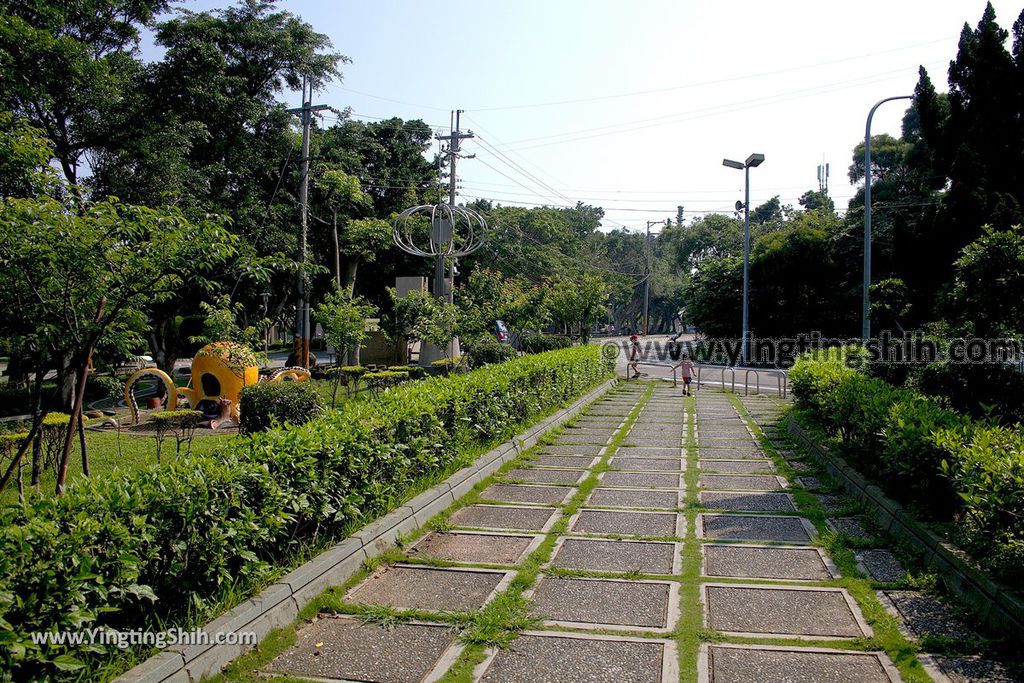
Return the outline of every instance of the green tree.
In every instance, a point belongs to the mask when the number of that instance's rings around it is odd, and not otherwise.
[[[0,109],[7,109],[44,131],[47,138],[52,141],[55,157],[72,191],[77,191],[83,156],[103,145],[111,130],[108,117],[123,104],[123,98],[142,71],[142,66],[134,54],[138,44],[140,27],[147,25],[171,4],[166,0],[97,0],[93,2],[49,2],[45,0],[0,1]]]
[[[1016,294],[1024,284],[1024,232],[1019,224],[1005,231],[986,226],[981,237],[965,247],[955,264],[955,277],[950,296],[950,312],[958,327],[968,334],[997,337],[1020,335],[1024,330],[1024,303]]]
[[[597,275],[584,273],[573,276],[567,275],[556,275],[548,280],[548,304],[554,317],[561,324],[565,334],[569,334],[578,327],[584,343],[588,341],[591,327],[604,320],[610,289],[606,282]]]
[[[192,223],[175,210],[158,210],[123,204],[115,200],[70,206],[48,198],[36,199],[8,199],[0,205],[0,278],[5,284],[0,293],[0,337],[9,339],[24,357],[32,359],[35,380],[33,384],[33,433],[44,416],[41,394],[43,376],[50,370],[56,371],[59,385],[68,376],[80,379],[69,434],[74,434],[81,403],[81,385],[93,350],[101,341],[128,349],[137,346],[145,321],[144,311],[150,303],[174,297],[184,275],[198,267],[215,267],[235,256],[237,240],[214,218]],[[63,465],[57,488],[63,488]],[[3,484],[13,470],[8,468]]]
[[[351,361],[343,363],[339,356],[338,367],[346,364],[359,365],[359,351],[363,341],[367,338],[366,319],[377,313],[377,308],[361,298],[352,296],[343,291],[329,293],[324,302],[314,310],[314,319],[323,326],[325,341],[334,349],[336,354],[345,353]],[[335,368],[332,398],[332,408],[335,404],[338,385],[343,376],[339,370]]]
[[[338,222],[339,214],[345,215],[350,210],[367,206],[370,202],[368,197],[361,189],[359,179],[338,169],[326,168],[317,180],[316,185],[323,195],[323,201],[332,214],[332,251],[333,272],[338,289],[343,289],[341,269],[341,244],[339,239]],[[351,297],[355,281],[354,269],[347,289]]]

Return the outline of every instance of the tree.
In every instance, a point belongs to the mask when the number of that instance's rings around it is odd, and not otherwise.
[[[1016,336],[1024,332],[1024,303],[1012,292],[1019,292],[1024,283],[1024,231],[1019,225],[1006,230],[998,230],[986,225],[983,236],[966,246],[955,263],[955,277],[949,300],[950,315],[964,333],[987,337],[1003,337]]]
[[[798,203],[807,211],[818,210],[823,210],[830,213],[835,212],[835,206],[833,201],[825,191],[808,190],[798,199]]]
[[[139,29],[169,7],[169,0],[99,0],[87,3],[75,2],[52,3],[45,0],[19,0],[0,4],[0,108],[9,110],[44,131],[53,144],[55,155],[72,192],[77,192],[82,157],[101,145],[109,132],[107,116],[121,104],[123,96],[143,68],[134,55],[139,39]]]
[[[0,205],[0,279],[6,284],[0,293],[0,337],[7,338],[34,363],[33,397],[33,435],[44,416],[41,394],[41,379],[48,371],[56,369],[58,384],[69,376],[77,377],[77,392],[57,486],[62,491],[70,446],[80,414],[84,383],[93,350],[102,340],[129,350],[140,342],[146,305],[173,297],[186,272],[227,262],[236,252],[236,240],[216,218],[191,223],[176,210],[158,210],[124,204],[112,199],[97,203],[66,205],[49,198],[35,199],[8,199]],[[6,483],[11,471],[10,467],[0,486]],[[16,459],[23,457],[24,445]]]
[[[565,334],[570,334],[577,325],[584,343],[588,342],[590,327],[604,320],[610,288],[599,276],[584,273],[573,276],[557,275],[548,280],[548,304],[553,315],[561,324]]]
[[[377,308],[358,297],[354,298],[343,290],[328,294],[324,302],[314,310],[314,319],[323,326],[325,342],[335,349],[336,354],[346,353],[351,358],[355,359],[353,364],[358,365],[358,350],[367,336],[366,319],[377,313]],[[332,398],[332,408],[335,404],[338,385],[342,376],[336,367],[335,371]]]
[[[687,303],[687,315],[695,326],[706,336],[712,338],[739,338],[741,333],[742,269],[742,259],[732,256],[723,258],[707,259],[692,276],[685,289],[685,299]]]
[[[17,118],[10,112],[0,111],[0,197],[34,197],[56,191],[57,185],[54,169],[48,164],[53,157],[53,145],[45,136],[42,130],[28,124],[26,120]]]
[[[324,196],[324,202],[332,213],[332,259],[336,284],[339,290],[343,288],[340,259],[341,249],[341,244],[339,240],[338,219],[339,214],[355,208],[367,206],[370,202],[369,197],[362,192],[358,178],[347,174],[340,170],[329,168],[323,171],[316,184]],[[355,281],[354,267],[351,276],[346,278],[348,292],[351,297]]]

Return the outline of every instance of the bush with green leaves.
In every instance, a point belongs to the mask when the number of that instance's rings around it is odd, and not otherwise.
[[[1000,578],[1017,587],[1024,587],[1024,434],[1019,425],[1011,428],[997,426],[968,429],[949,429],[938,432],[935,438],[938,446],[950,455],[941,462],[942,471],[950,478],[963,501],[966,526],[959,538],[967,547],[969,551]]]
[[[390,388],[410,380],[410,374],[406,368],[401,370],[389,370],[374,372],[369,372],[363,375],[363,379],[367,386],[375,395]]]
[[[475,368],[489,364],[505,362],[517,356],[516,350],[508,344],[499,343],[492,335],[484,335],[475,338],[467,343],[469,366]]]
[[[324,409],[319,395],[311,382],[293,381],[282,381],[272,382],[266,381],[243,388],[240,395],[240,432],[250,434],[268,429],[277,424],[301,425],[317,417]]]
[[[985,567],[1013,586],[1024,586],[1024,431],[1019,424],[1012,427],[986,425],[947,407],[935,399],[908,389],[894,388],[883,380],[851,369],[839,354],[822,358],[801,357],[790,372],[797,405],[830,436],[839,440],[844,456],[899,501],[909,503],[932,519],[955,522],[955,538]]]
[[[123,396],[124,388],[124,382],[112,375],[99,375],[93,374],[89,376],[86,386],[86,395],[89,400],[96,400],[105,398],[112,399],[119,399]]]
[[[470,463],[474,455],[578,397],[610,375],[611,369],[596,345],[525,357],[472,372],[406,384],[366,401],[350,402],[303,425],[273,428],[232,442],[212,456],[187,456],[141,470],[72,483],[63,497],[30,497],[25,505],[0,508],[0,669],[14,679],[67,680],[96,669],[115,649],[36,644],[31,639],[32,632],[106,628],[163,630],[207,609],[226,595],[244,595],[258,588],[312,540],[334,540],[397,504],[419,483]]]
[[[530,354],[571,347],[573,344],[571,338],[565,335],[552,335],[538,334],[524,337],[521,341],[522,350],[526,353]]]

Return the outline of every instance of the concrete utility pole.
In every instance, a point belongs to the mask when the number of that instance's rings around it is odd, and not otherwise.
[[[310,127],[313,112],[328,109],[328,105],[311,105],[312,93],[312,85],[304,76],[303,80],[302,107],[289,109],[289,113],[299,115],[302,123],[301,176],[299,190],[299,196],[301,223],[299,260],[300,264],[297,285],[297,295],[294,346],[294,356],[297,363],[303,367],[309,368],[310,344],[310,311],[306,288],[306,267],[308,247],[308,191],[310,150]]]
[[[643,322],[643,335],[649,334],[649,309],[650,291],[651,269],[651,253],[650,230],[651,226],[659,224],[661,221],[646,221],[646,227],[645,248],[644,252],[645,258],[644,283]]]
[[[437,135],[436,140],[448,142],[447,150],[442,150],[449,158],[449,206],[454,208],[456,204],[457,186],[456,164],[460,156],[461,140],[476,137],[471,130],[464,133],[460,133],[460,115],[465,110],[454,110],[451,134],[446,136]],[[445,254],[438,254],[435,269],[435,297],[446,299],[448,303],[453,303],[454,293],[455,261],[453,257],[450,270],[452,286],[449,290],[445,286]],[[451,234],[439,236],[439,243],[451,240]],[[465,157],[474,158],[476,154]],[[439,229],[444,230],[443,224]],[[449,232],[452,226],[448,226]]]

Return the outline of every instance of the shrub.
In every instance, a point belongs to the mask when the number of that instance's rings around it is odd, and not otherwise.
[[[416,365],[398,365],[396,366],[389,366],[386,370],[397,372],[407,372],[410,379],[415,380],[424,378],[426,375],[424,368]]]
[[[276,424],[284,424],[301,425],[318,416],[324,408],[315,387],[309,382],[281,381],[279,382],[263,382],[243,388],[240,397],[240,432],[248,434],[265,430]]]
[[[109,375],[101,375],[93,374],[89,376],[86,386],[86,395],[88,400],[96,400],[105,398],[114,399],[120,399],[123,395],[124,387],[124,383],[116,377]]]
[[[460,370],[463,366],[465,359],[461,356],[441,359],[431,362],[431,366],[437,368],[444,370],[445,374]]]
[[[943,472],[941,464],[949,453],[936,442],[935,435],[944,430],[966,431],[970,422],[967,418],[937,404],[934,400],[904,392],[904,397],[893,405],[887,414],[881,435],[884,446],[881,450],[881,465],[886,487],[890,492],[913,502],[933,516],[947,518],[961,506],[953,483]]]
[[[532,335],[523,338],[521,342],[522,350],[526,353],[531,354],[572,347],[572,341],[570,337],[563,335]]]
[[[366,383],[368,388],[376,395],[383,391],[409,380],[410,374],[406,369],[401,370],[388,370],[370,373],[366,373],[363,378]]]
[[[31,632],[107,627],[121,630],[154,628],[163,630],[205,607],[227,591],[240,595],[253,590],[305,542],[340,537],[353,525],[393,507],[415,483],[469,463],[468,456],[578,396],[609,375],[610,369],[595,345],[522,358],[466,374],[407,384],[367,401],[349,403],[306,424],[272,429],[233,441],[214,456],[187,456],[152,468],[70,484],[64,497],[32,497],[23,505],[0,508],[0,623],[4,624],[0,668],[14,680],[74,678],[91,669],[107,654],[69,645],[35,646]]]
[[[485,365],[504,362],[514,358],[519,354],[509,345],[498,342],[493,336],[487,335],[475,338],[467,344],[469,363],[470,367],[475,368]]]
[[[1020,400],[1024,392],[1024,375],[1013,366],[994,363],[974,364],[956,364],[944,361],[927,364],[912,380],[913,385],[922,392],[931,396],[940,397],[957,410],[979,418],[991,415],[1007,426],[1024,421],[1024,403]]]
[[[182,444],[187,444],[186,454],[190,456],[193,439],[196,429],[203,418],[202,412],[194,410],[177,410],[173,411],[162,411],[152,415],[151,419],[155,432],[157,462],[160,462],[163,442],[169,432],[174,435],[176,443],[176,456],[180,456]]]
[[[39,429],[39,444],[41,448],[41,461],[44,467],[50,467],[55,474],[57,474],[71,415],[60,412],[51,412],[44,417]]]

